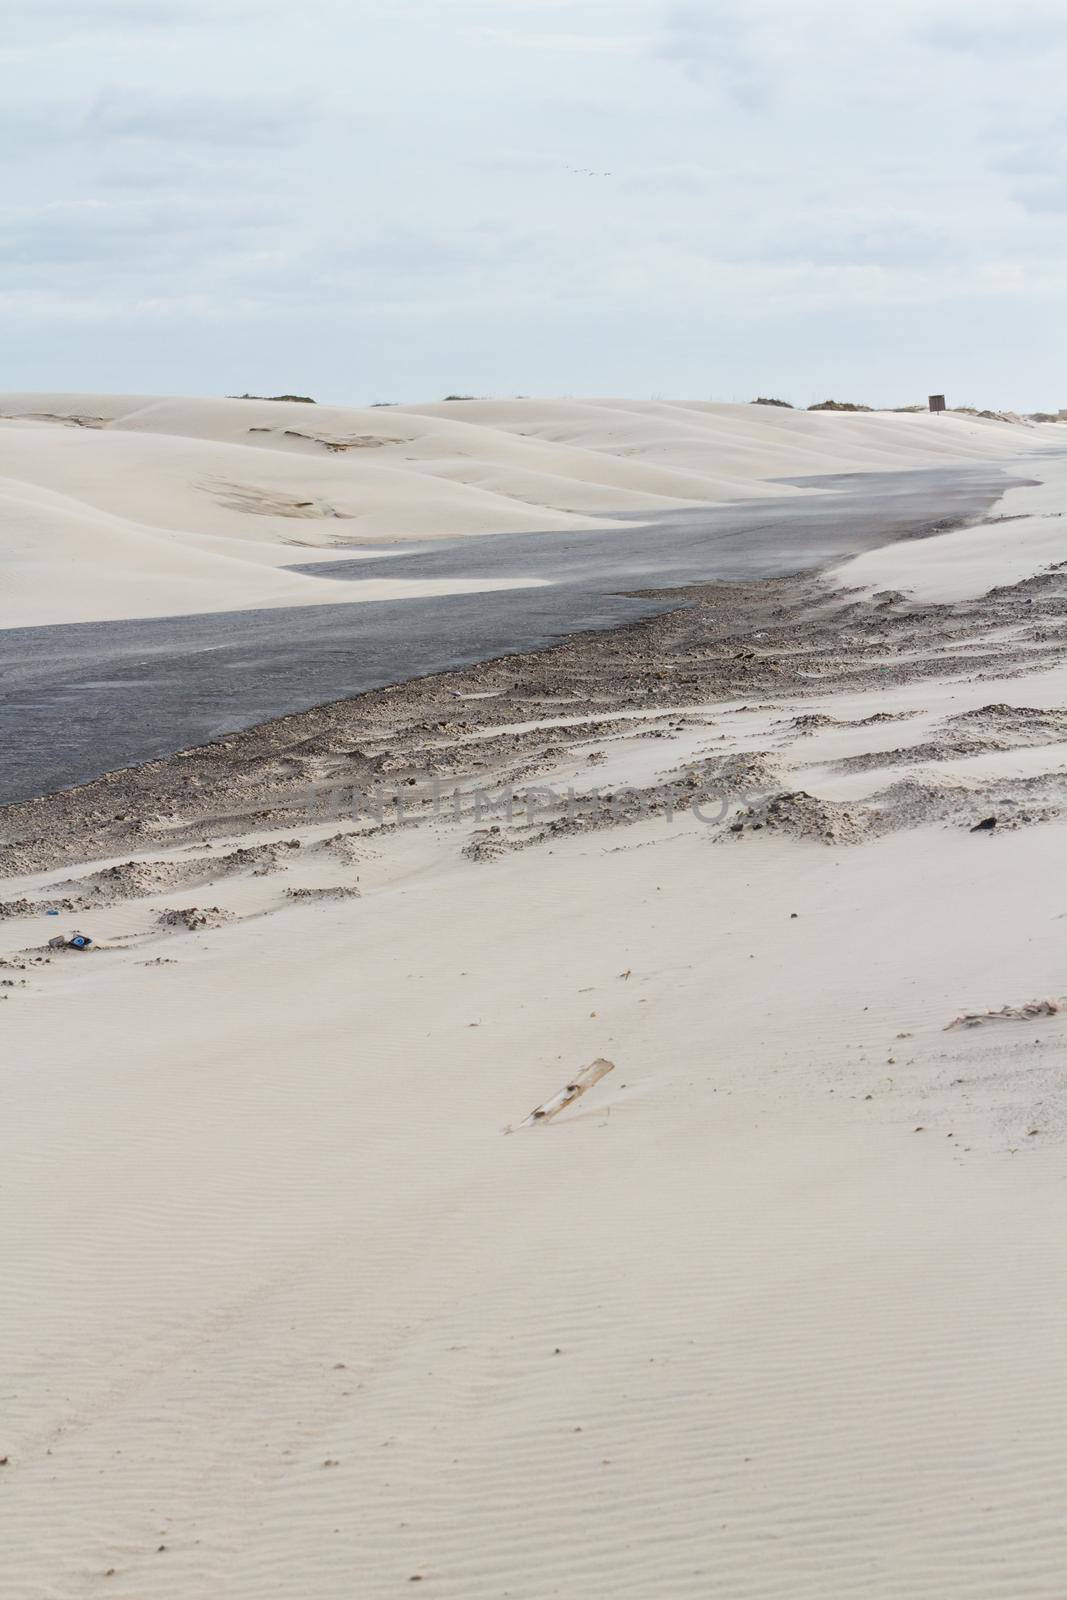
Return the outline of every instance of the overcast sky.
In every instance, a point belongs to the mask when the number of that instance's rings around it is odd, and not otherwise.
[[[902,404],[944,388],[953,404],[1067,407],[1067,6],[1060,0],[468,0],[7,0],[1,50],[3,387],[201,394],[293,390],[336,401],[419,400],[454,392],[750,398],[756,393]]]

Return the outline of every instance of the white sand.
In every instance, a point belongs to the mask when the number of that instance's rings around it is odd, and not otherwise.
[[[1067,461],[1053,457],[1040,462],[1041,483],[1010,489],[996,505],[995,520],[934,537],[886,545],[842,565],[833,575],[842,584],[869,592],[897,590],[916,602],[948,603],[978,597],[996,586],[1011,585],[1067,560]]]
[[[812,492],[775,481],[788,476],[906,468],[972,460],[1008,460],[1060,440],[1055,427],[1027,428],[959,417],[795,413],[768,407],[602,401],[501,401],[367,409],[231,400],[164,400],[130,396],[0,394],[0,627],[275,606],[344,603],[405,593],[401,586],[379,591],[271,570],[313,559],[312,552],[368,541],[607,527],[610,514],[658,512],[706,502]]]
[[[276,606],[347,603],[539,586],[537,579],[403,580],[372,579],[370,564],[366,581],[341,584],[279,569],[256,550],[249,556],[235,540],[213,540],[208,547],[104,512],[64,496],[19,484],[0,487],[0,624],[6,628],[139,617],[159,617]],[[300,560],[300,553],[289,548],[287,555]]]
[[[976,878],[973,839],[916,838],[828,854],[818,845],[714,852],[700,833],[655,824],[613,854],[587,840],[483,870],[409,852],[355,903],[309,908],[187,939],[174,966],[145,970],[119,954],[65,974],[63,1011],[8,1003],[4,1183],[18,1208],[0,1347],[9,1379],[6,1592],[30,1600],[106,1589],[141,1598],[388,1597],[418,1572],[448,1599],[549,1596],[985,1596],[1057,1594],[1065,1543],[1050,1479],[1064,1467],[1058,1400],[1066,1210],[1061,1143],[1013,1156],[990,1137],[980,1080],[997,1071],[986,1039],[959,1041],[953,1074],[979,1080],[961,1102],[936,1064],[956,1009],[1064,987],[1057,943],[1033,935],[1049,927],[1048,839],[1017,834]],[[617,1073],[565,1121],[521,1137],[500,1132],[600,1052],[617,1061]]]
[[[1063,1429],[1067,1017],[946,1035],[956,1012],[1064,992],[1064,820],[991,838],[929,826],[846,849],[768,835],[718,845],[689,818],[577,836],[479,867],[459,855],[470,825],[407,828],[375,837],[357,867],[362,899],[280,908],[278,879],[245,877],[156,901],[224,905],[251,921],[145,943],[158,903],[135,901],[92,914],[102,953],[29,970],[27,990],[4,990],[0,1163],[7,1213],[0,1486],[8,1523],[0,1585],[4,1600],[387,1600],[419,1577],[442,1600],[901,1600],[1061,1600],[1065,1562]],[[845,755],[925,740],[938,718],[990,702],[1067,707],[1067,668],[962,682],[947,674],[906,688],[751,707],[708,706],[712,727],[652,742],[629,716],[597,776],[647,778],[702,748],[768,749],[796,712],[918,712],[888,727],[822,730],[782,751],[797,783],[835,798],[844,792],[828,764]],[[558,1123],[506,1136],[503,1131],[599,1054],[617,1070]],[[283,881],[336,883],[339,869],[304,849]],[[945,569],[975,554],[971,533],[940,539]],[[8,950],[27,939],[25,923],[0,925]],[[71,877],[0,884],[2,897]],[[1032,572],[1045,562],[1043,535],[1025,547]]]

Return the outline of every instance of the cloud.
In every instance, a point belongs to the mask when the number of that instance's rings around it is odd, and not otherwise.
[[[92,0],[91,4],[86,0],[6,0],[0,57],[26,53],[40,47],[52,50],[75,41],[95,41],[118,36],[138,37],[200,31],[227,26],[243,17],[263,16],[262,8],[256,11],[250,0],[219,0],[215,6],[193,0]]]
[[[668,8],[654,52],[661,58],[677,66],[695,82],[716,84],[733,103],[748,111],[762,110],[769,102],[773,80],[768,59],[760,53],[744,10],[733,0],[678,0]]]
[[[644,35],[567,32],[517,32],[496,27],[481,26],[473,31],[481,39],[504,43],[511,48],[543,50],[562,53],[639,55],[646,47],[646,39]]]
[[[139,30],[173,26],[182,21],[194,26],[207,19],[207,7],[178,0],[95,0],[89,13],[82,0],[7,0],[5,11],[5,28],[16,28],[34,25],[51,28],[73,25],[81,27],[104,28],[120,27],[124,30]]]
[[[826,217],[821,227],[803,234],[799,226],[778,229],[761,245],[761,258],[770,262],[805,263],[817,268],[880,267],[903,274],[912,271],[924,271],[957,260],[968,252],[959,237],[929,222],[901,218],[861,219]]]
[[[1026,212],[1036,216],[1045,215],[1067,214],[1067,179],[1062,178],[1021,187],[1014,191],[1014,197]]]
[[[953,56],[962,54],[998,60],[1008,57],[1025,57],[1044,53],[1051,47],[1062,47],[1067,41],[1067,18],[1060,9],[1017,5],[1011,9],[984,16],[976,15],[972,8],[955,17],[939,18],[919,30],[918,38],[932,47]]]
[[[0,215],[0,258],[11,270],[19,267],[77,276],[89,267],[109,263],[120,275],[155,264],[170,272],[190,259],[203,263],[228,252],[254,234],[278,224],[278,211],[250,205],[219,208],[186,196],[161,202],[124,202],[89,199],[55,202],[36,207],[9,208]]]
[[[1058,140],[1048,145],[1036,142],[1012,145],[994,152],[989,163],[991,170],[1007,175],[1030,177],[1062,172],[1065,165],[1063,141]]]
[[[221,96],[193,95],[167,98],[151,97],[112,90],[100,94],[83,119],[85,135],[100,142],[160,142],[177,144],[238,145],[245,147],[285,144],[311,120],[309,109],[290,99],[281,102]]]

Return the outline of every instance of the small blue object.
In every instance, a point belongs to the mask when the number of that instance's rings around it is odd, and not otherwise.
[[[58,916],[59,914],[58,910],[54,908],[48,908],[45,915],[52,916]]]
[[[86,949],[92,942],[91,937],[81,934],[74,934],[71,938],[69,942],[71,946],[77,949]]]

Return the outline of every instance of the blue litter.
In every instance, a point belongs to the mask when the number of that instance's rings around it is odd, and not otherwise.
[[[54,908],[48,908],[46,911],[46,915],[51,916],[58,916],[59,914],[58,910]]]
[[[93,943],[92,937],[74,930],[69,936],[59,935],[48,941],[48,949],[73,949],[81,951],[87,950]]]

